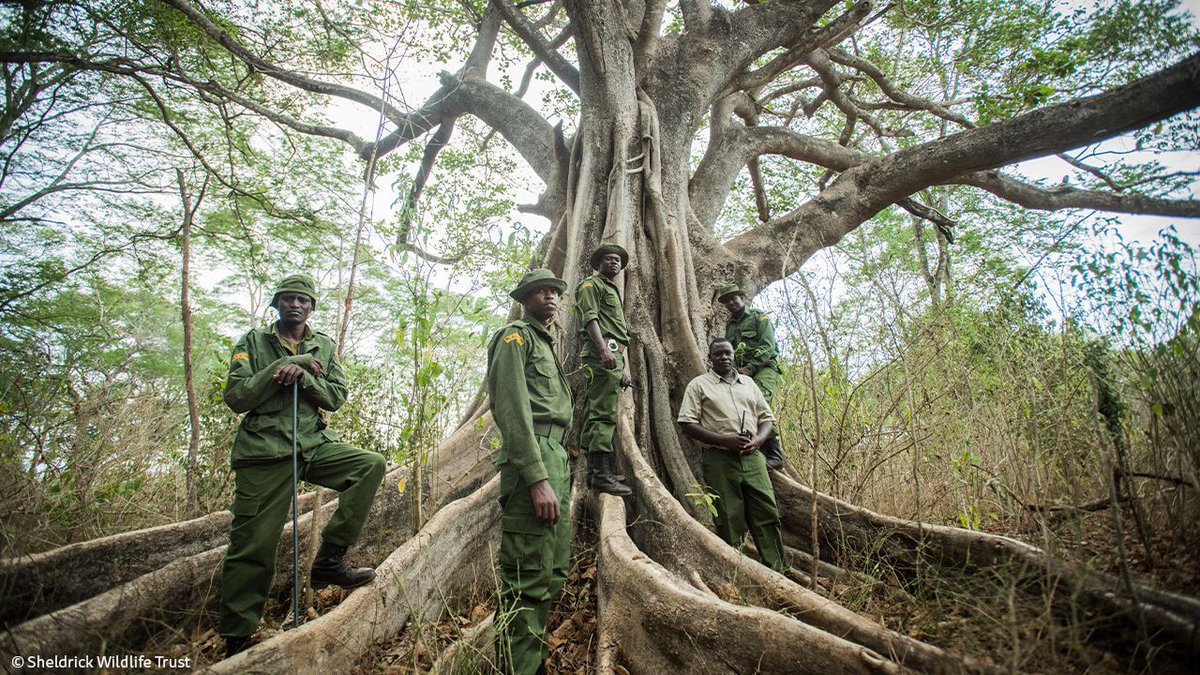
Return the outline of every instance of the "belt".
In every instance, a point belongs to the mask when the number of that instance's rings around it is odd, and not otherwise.
[[[535,436],[540,436],[558,442],[561,446],[566,434],[566,427],[552,423],[534,423],[533,427]]]
[[[611,352],[616,353],[620,349],[626,348],[626,346],[613,337],[608,335],[604,335],[603,338],[606,342],[608,347]]]

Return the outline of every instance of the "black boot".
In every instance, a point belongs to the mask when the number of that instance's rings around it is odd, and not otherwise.
[[[766,460],[766,464],[769,469],[776,470],[782,470],[784,466],[784,461],[782,456],[780,443],[777,437],[768,439],[760,448]]]
[[[243,651],[248,648],[250,636],[224,636],[226,649],[225,658],[229,658]]]
[[[628,496],[632,494],[632,489],[616,480],[610,469],[611,453],[588,452],[589,466],[589,486],[599,491],[618,496]]]
[[[364,585],[375,578],[375,571],[371,568],[351,568],[345,561],[346,548],[323,542],[322,543],[311,568],[310,578],[312,589],[322,589],[332,584],[345,588],[353,588]]]

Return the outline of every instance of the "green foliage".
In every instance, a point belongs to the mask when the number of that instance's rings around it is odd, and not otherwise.
[[[714,518],[718,515],[715,503],[720,497],[705,486],[697,484],[692,484],[685,496],[691,498],[695,506],[706,511]]]

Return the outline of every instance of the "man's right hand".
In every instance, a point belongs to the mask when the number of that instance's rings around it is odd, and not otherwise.
[[[746,440],[744,436],[731,434],[721,435],[720,446],[721,447],[741,454]]]
[[[555,525],[560,519],[559,501],[548,480],[544,479],[533,484],[529,488],[529,494],[534,510],[535,517],[541,522]]]
[[[613,370],[616,366],[616,360],[614,354],[605,346],[604,350],[601,352],[600,357],[602,363],[607,370]]]
[[[289,363],[280,367],[271,378],[276,382],[285,387],[289,387],[294,383],[302,379],[304,374],[304,368],[295,364]]]

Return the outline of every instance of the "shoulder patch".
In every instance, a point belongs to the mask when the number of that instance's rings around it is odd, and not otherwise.
[[[595,283],[589,280],[584,282],[579,285],[578,290],[583,290],[588,288],[592,288]]]
[[[243,351],[232,354],[231,362],[242,360],[249,361],[248,353]]]
[[[519,345],[523,346],[525,342],[523,338],[519,332],[514,331],[502,339],[505,344],[509,344],[515,342]]]
[[[759,320],[762,321],[767,321],[768,319],[769,318],[765,315],[760,315]]]

